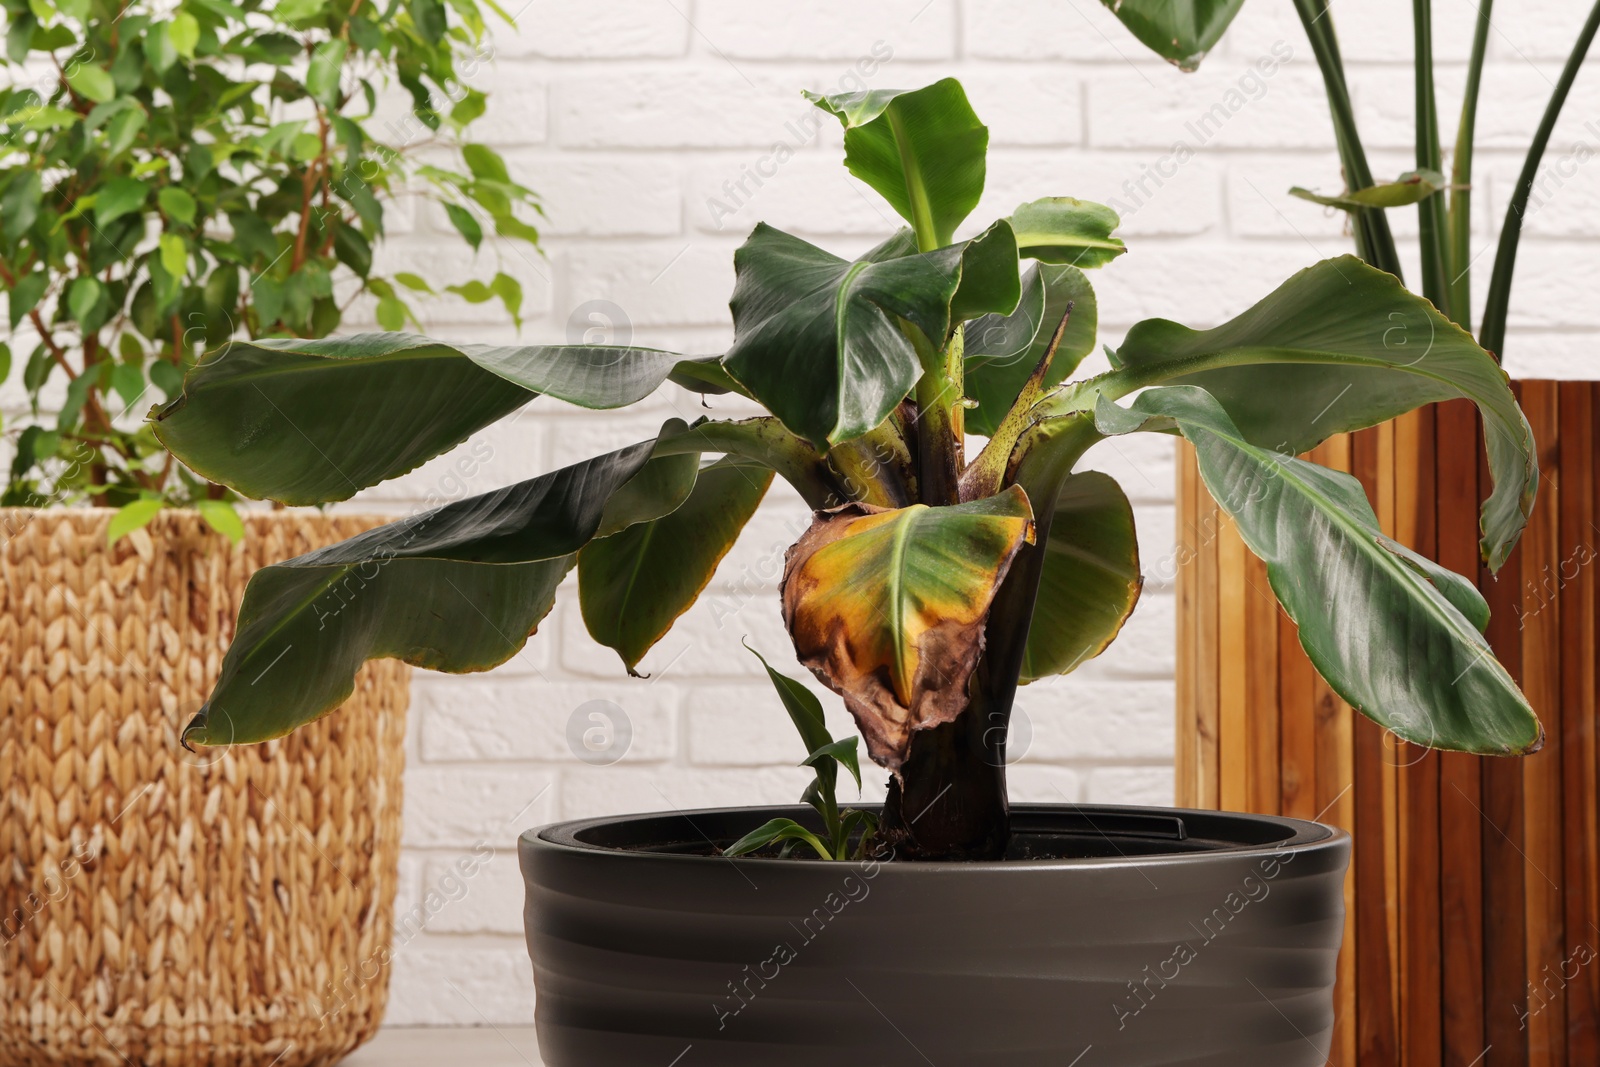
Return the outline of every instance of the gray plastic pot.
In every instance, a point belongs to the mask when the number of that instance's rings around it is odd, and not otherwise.
[[[1298,820],[1191,810],[1020,805],[1013,810],[1014,860],[969,864],[861,863],[729,858],[707,854],[778,814],[804,820],[810,809],[731,809],[591,820],[553,825],[521,837],[527,939],[536,974],[538,1038],[548,1067],[902,1067],[1241,1067],[1321,1067],[1329,1047],[1349,839],[1339,830]]]

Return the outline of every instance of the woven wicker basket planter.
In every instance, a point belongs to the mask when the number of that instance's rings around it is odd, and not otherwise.
[[[346,708],[280,742],[190,754],[177,745],[177,734],[215,680],[247,578],[258,567],[358,533],[373,520],[288,513],[249,517],[245,542],[233,548],[191,513],[172,512],[108,549],[109,511],[0,509],[0,987],[0,1067],[105,1064],[292,1067],[332,1063],[375,1033],[385,1007],[398,857],[408,668],[392,660],[368,666]]]

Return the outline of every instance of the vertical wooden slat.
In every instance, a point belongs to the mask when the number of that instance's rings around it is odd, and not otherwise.
[[[1517,762],[1523,781],[1524,882],[1527,922],[1526,980],[1531,988],[1527,1030],[1530,1067],[1563,1067],[1565,1061],[1564,920],[1559,877],[1562,872],[1562,765],[1559,552],[1561,482],[1555,465],[1562,448],[1558,432],[1558,382],[1528,382],[1523,389],[1522,404],[1534,433],[1541,468],[1545,471],[1536,505],[1522,539],[1521,609],[1519,621],[1522,656],[1521,687],[1546,726],[1546,746],[1540,753]]]
[[[1457,753],[1440,754],[1440,800],[1441,987],[1438,997],[1441,1002],[1445,1067],[1466,1067],[1480,1061],[1485,1049],[1484,919],[1480,759]],[[1461,574],[1474,575],[1478,566],[1478,455],[1480,451],[1478,418],[1470,402],[1461,399],[1436,406],[1436,421],[1438,562]]]
[[[1221,527],[1221,511],[1209,494],[1200,494],[1196,572],[1198,592],[1195,671],[1197,793],[1202,807],[1215,808],[1220,806],[1220,765],[1218,744],[1220,643],[1219,636],[1219,542]]]
[[[1394,745],[1388,753],[1398,767],[1400,820],[1398,838],[1401,881],[1397,922],[1401,937],[1397,993],[1401,999],[1397,1014],[1402,1040],[1400,1063],[1405,1067],[1440,1067],[1442,1063],[1441,943],[1440,764],[1438,754],[1410,746]],[[1395,538],[1431,558],[1437,558],[1438,457],[1435,446],[1435,411],[1430,406],[1396,420],[1394,468],[1396,507]]]
[[[1248,733],[1246,687],[1247,659],[1245,582],[1247,551],[1232,520],[1224,517],[1220,524],[1217,545],[1219,666],[1218,671],[1218,717],[1219,803],[1224,810],[1244,810],[1248,803]]]
[[[1573,963],[1562,967],[1563,977],[1570,976],[1566,990],[1566,1063],[1571,1064],[1600,1064],[1600,979],[1595,972],[1594,953],[1600,950],[1600,917],[1597,913],[1597,863],[1600,859],[1600,840],[1596,840],[1600,801],[1595,784],[1595,567],[1600,558],[1597,531],[1594,449],[1600,446],[1595,425],[1595,386],[1589,382],[1561,382],[1560,387],[1560,462],[1563,471],[1560,504],[1560,577],[1562,589],[1562,801],[1566,947]]]
[[[1175,669],[1176,692],[1175,779],[1176,803],[1182,807],[1200,806],[1198,763],[1197,635],[1198,567],[1199,476],[1192,446],[1180,440],[1177,451],[1176,530],[1177,540],[1176,551],[1177,643]]]
[[[1593,960],[1581,962],[1600,948],[1600,931],[1589,924],[1597,922],[1592,910],[1600,843],[1596,838],[1597,802],[1595,771],[1595,573],[1596,551],[1594,393],[1590,382],[1562,382],[1559,387],[1560,535],[1559,551],[1562,780],[1563,919],[1566,935],[1563,977],[1566,982],[1566,1064],[1600,1063],[1600,987]]]
[[[1278,625],[1280,612],[1268,581],[1266,565],[1252,554],[1247,554],[1245,581],[1247,639],[1245,653],[1249,667],[1246,679],[1246,704],[1249,792],[1248,811],[1277,815],[1281,810],[1280,752]]]
[[[1523,1020],[1526,1013],[1526,903],[1522,766],[1515,760],[1489,758],[1481,762],[1481,815],[1484,971],[1485,1043],[1492,1050],[1484,1061],[1486,1067],[1528,1067],[1528,1032]],[[1514,678],[1522,678],[1522,647],[1517,623],[1524,549],[1519,546],[1496,576],[1480,566],[1478,583],[1492,610],[1486,637],[1497,657]],[[1480,490],[1486,490],[1492,484],[1482,450],[1478,452]]]
[[[1355,827],[1353,712],[1314,671],[1311,685],[1315,722],[1316,803],[1314,817],[1354,833]],[[1344,937],[1337,965],[1336,1020],[1330,1059],[1336,1064],[1355,1063],[1358,1049],[1357,972],[1358,959],[1356,887],[1363,856],[1353,852],[1344,890],[1346,910]],[[1340,435],[1319,446],[1312,454],[1312,459],[1336,470],[1352,471],[1352,442],[1348,435]]]
[[[1389,916],[1393,895],[1391,879],[1392,795],[1392,769],[1384,758],[1384,731],[1365,716],[1351,716],[1350,727],[1353,749],[1351,798],[1354,810],[1355,919],[1357,1023],[1357,1063],[1398,1064],[1397,1016],[1394,998],[1395,970]],[[1384,529],[1394,531],[1393,478],[1384,476],[1386,469],[1392,473],[1392,425],[1355,433],[1351,438],[1352,471],[1361,483]]]
[[[1296,626],[1281,612],[1278,618],[1280,774],[1280,809],[1285,816],[1312,820],[1318,815],[1316,774],[1317,766],[1317,739],[1315,697],[1315,672],[1300,646]]]

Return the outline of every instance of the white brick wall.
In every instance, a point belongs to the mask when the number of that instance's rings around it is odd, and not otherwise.
[[[732,251],[759,218],[845,252],[865,247],[898,221],[840,167],[836,125],[812,114],[799,89],[834,89],[859,77],[874,87],[912,87],[952,73],[963,78],[994,139],[982,223],[1033,196],[1065,194],[1120,202],[1133,251],[1098,276],[1103,339],[1114,344],[1137,319],[1160,314],[1201,327],[1233,315],[1302,265],[1349,249],[1339,218],[1283,194],[1291,183],[1332,191],[1340,184],[1320,80],[1288,3],[1254,0],[1199,74],[1185,76],[1148,57],[1095,0],[892,0],[776,5],[724,0],[532,0],[514,32],[501,32],[486,134],[548,203],[547,260],[502,245],[478,256],[480,271],[498,262],[529,284],[528,341],[562,341],[580,304],[606,299],[624,310],[634,341],[712,354],[728,342]],[[391,1024],[515,1024],[533,1019],[531,976],[521,945],[515,835],[543,821],[630,810],[794,801],[803,782],[791,729],[740,637],[790,666],[771,581],[804,510],[792,494],[777,490],[703,600],[644,663],[651,680],[627,679],[613,653],[590,642],[570,597],[511,665],[488,677],[418,676],[411,720],[402,912],[419,931],[402,939],[389,1015]],[[1034,736],[1012,776],[1016,799],[1170,802],[1173,731],[1172,452],[1164,439],[1102,445],[1092,462],[1119,477],[1136,503],[1149,588],[1118,645],[1073,677],[1025,689],[1019,701]],[[1515,373],[1594,377],[1600,271],[1600,169],[1583,166],[1600,146],[1600,72],[1589,70],[1575,92],[1552,153],[1583,157],[1532,223],[1521,261],[1508,365]],[[429,494],[472,494],[650,435],[664,416],[699,414],[698,399],[674,392],[624,416],[587,414],[539,400],[461,453],[365,495],[367,507],[401,511]],[[1484,99],[1477,241],[1489,248],[1526,140],[1587,4],[1574,0],[1500,0]],[[1336,2],[1358,109],[1381,177],[1410,168],[1409,21],[1393,0]],[[614,701],[632,721],[632,747],[615,766],[586,766],[567,750],[568,717],[590,700]],[[385,246],[384,257],[436,277],[469,261],[434,212],[420,212],[415,229]],[[1472,0],[1439,0],[1442,127],[1452,133]],[[513,330],[494,313],[457,304],[425,309],[431,331],[463,340],[510,340]],[[1199,140],[1190,128],[1236,89],[1245,102]],[[480,844],[493,855],[468,878],[457,865]],[[1291,57],[1267,78],[1251,69],[1273,53]],[[1403,240],[1416,234],[1413,213],[1392,215]],[[867,797],[881,797],[883,773],[873,770]],[[1180,139],[1194,157],[1175,163]]]

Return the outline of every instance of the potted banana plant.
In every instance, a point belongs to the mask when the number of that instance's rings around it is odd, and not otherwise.
[[[1482,552],[1493,567],[1512,549],[1532,504],[1538,477],[1529,428],[1494,360],[1392,276],[1347,256],[1306,268],[1234,320],[1202,332],[1159,319],[1134,327],[1101,375],[1069,380],[1093,342],[1097,312],[1088,272],[1125,253],[1114,212],[1073,198],[1038,199],[967,237],[957,237],[984,189],[987,133],[955,80],[918,88],[812,98],[844,126],[845,165],[909,223],[854,260],[761,224],[736,253],[732,348],[707,359],[642,348],[466,346],[396,334],[233,344],[194,368],[178,399],[153,413],[154,433],[191,468],[246,495],[302,505],[331,501],[408,470],[538,395],[591,408],[624,408],[671,381],[714,398],[735,393],[771,414],[666,422],[652,439],[266,567],[252,580],[218,686],[184,731],[193,745],[251,743],[282,735],[336,707],[363,661],[384,656],[443,671],[483,671],[512,657],[541,623],[572,570],[588,631],[632,669],[697,597],[777,476],[794,486],[816,513],[786,558],[780,603],[797,659],[849,708],[871,759],[892,775],[884,805],[841,810],[835,797],[839,768],[859,774],[855,741],[829,737],[814,694],[774,668],[778,696],[800,730],[815,778],[801,805],[604,818],[529,831],[520,841],[543,1054],[551,1065],[669,1064],[809,1064],[843,1050],[882,1063],[1066,1064],[1093,1046],[1095,1063],[1218,1062],[1318,1064],[1330,1025],[1348,837],[1310,821],[1165,809],[1007,804],[1004,731],[1017,685],[1072,670],[1112,642],[1141,590],[1132,509],[1116,481],[1082,464],[1094,443],[1130,433],[1180,434],[1195,445],[1206,482],[1269,569],[1273,588],[1330,686],[1401,737],[1464,751],[1513,755],[1539,747],[1541,725],[1482,637],[1487,608],[1471,584],[1387,539],[1353,479],[1294,457],[1329,435],[1384,421],[1425,402],[1465,397],[1484,414],[1494,487],[1482,510]],[[1385,344],[1398,320],[1435,333],[1425,365]],[[969,462],[965,434],[988,439]]]

